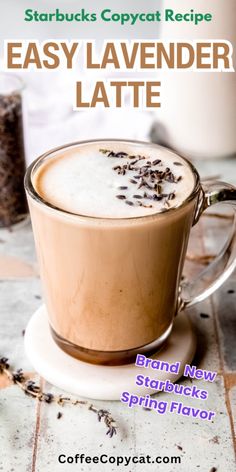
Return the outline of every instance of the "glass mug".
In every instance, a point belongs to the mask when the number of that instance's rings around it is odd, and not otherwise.
[[[215,260],[194,280],[181,283],[181,276],[191,227],[197,222],[203,211],[211,205],[218,202],[228,202],[235,208],[236,190],[233,186],[220,182],[201,183],[196,169],[187,161],[193,173],[195,184],[191,194],[180,205],[165,212],[136,217],[120,218],[104,218],[74,214],[56,207],[41,197],[34,188],[33,178],[38,168],[44,163],[68,150],[72,150],[95,142],[104,145],[114,142],[141,146],[145,152],[145,147],[154,148],[160,154],[164,147],[136,141],[118,140],[97,140],[74,143],[51,150],[38,158],[29,167],[26,173],[25,184],[31,216],[45,299],[52,336],[59,347],[72,356],[81,360],[97,364],[113,365],[132,362],[138,353],[152,354],[165,342],[171,331],[175,315],[181,310],[209,296],[224,282],[236,266],[236,247],[235,220],[227,243]]]

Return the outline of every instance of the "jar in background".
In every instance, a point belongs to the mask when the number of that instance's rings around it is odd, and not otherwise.
[[[19,77],[6,73],[0,73],[0,227],[8,227],[24,219],[28,211],[23,183],[25,170],[25,155],[24,144],[23,121],[22,93],[24,88],[24,84]]]

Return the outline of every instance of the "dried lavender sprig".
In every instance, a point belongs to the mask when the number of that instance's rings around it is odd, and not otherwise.
[[[1,359],[0,357],[0,373],[6,373],[10,367],[8,360],[6,357],[2,357]]]
[[[78,405],[82,405],[86,406],[89,411],[93,411],[97,416],[99,422],[103,421],[107,429],[106,435],[108,435],[111,439],[117,432],[117,426],[115,421],[108,410],[98,409],[92,404],[88,401],[84,400],[73,399],[62,395],[55,395],[51,393],[45,392],[42,391],[39,385],[35,382],[31,380],[27,380],[22,368],[15,371],[11,370],[9,360],[5,357],[0,357],[0,374],[5,374],[11,382],[19,386],[24,393],[40,401],[44,401],[46,403],[50,403],[54,402],[61,406],[67,403],[75,406]]]

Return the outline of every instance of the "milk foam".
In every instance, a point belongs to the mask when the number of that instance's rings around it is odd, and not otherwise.
[[[81,145],[77,147],[63,151],[40,166],[36,172],[33,180],[33,184],[36,190],[45,200],[61,209],[80,215],[114,218],[133,217],[147,215],[162,212],[174,207],[178,207],[191,193],[195,184],[195,178],[189,165],[180,157],[165,149],[152,147],[148,144],[143,145],[104,141]],[[112,153],[127,153],[122,157],[115,157]],[[153,175],[151,171],[160,171]],[[146,171],[146,175],[142,176]]]

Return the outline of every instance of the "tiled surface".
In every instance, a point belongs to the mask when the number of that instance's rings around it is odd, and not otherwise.
[[[201,381],[193,381],[201,388],[207,388],[210,397],[205,401],[184,399],[185,404],[209,409],[216,412],[216,417],[210,422],[168,414],[162,416],[140,408],[130,410],[123,404],[116,402],[93,402],[111,410],[119,426],[118,435],[112,439],[106,438],[104,426],[97,422],[96,416],[84,407],[78,407],[41,404],[24,395],[17,386],[9,386],[4,376],[0,376],[0,412],[1,416],[0,437],[1,450],[0,471],[7,472],[29,472],[106,471],[125,470],[129,472],[159,471],[168,472],[209,472],[214,466],[218,472],[234,472],[235,468],[234,446],[235,441],[236,391],[236,277],[234,273],[224,286],[212,297],[188,311],[198,338],[198,346],[194,364],[204,369],[218,371],[217,381],[206,384]],[[23,346],[23,331],[31,314],[41,303],[41,289],[37,271],[30,223],[18,226],[12,232],[0,230],[0,303],[1,323],[0,354],[8,357],[15,368],[22,368],[32,374],[32,369],[25,356]],[[112,465],[61,465],[57,460],[59,454],[75,455],[77,453],[92,455],[108,454],[115,455],[129,455],[142,454],[175,456],[180,455],[182,459],[181,465],[150,466],[136,465],[118,468]],[[212,254],[217,252],[224,239],[231,220],[208,217],[203,217],[198,225],[194,228],[188,252],[191,258],[203,253]],[[196,261],[186,263],[185,273],[195,273],[202,266]],[[161,394],[157,395],[159,400],[174,399],[170,394]],[[46,384],[45,390],[59,393],[58,390]],[[63,412],[61,419],[57,419],[58,410]],[[192,385],[188,379],[179,382]],[[210,316],[204,318],[200,316],[201,312]],[[206,169],[201,164],[202,172],[206,174]],[[227,292],[235,289],[235,293]],[[209,176],[209,163],[207,170]]]

